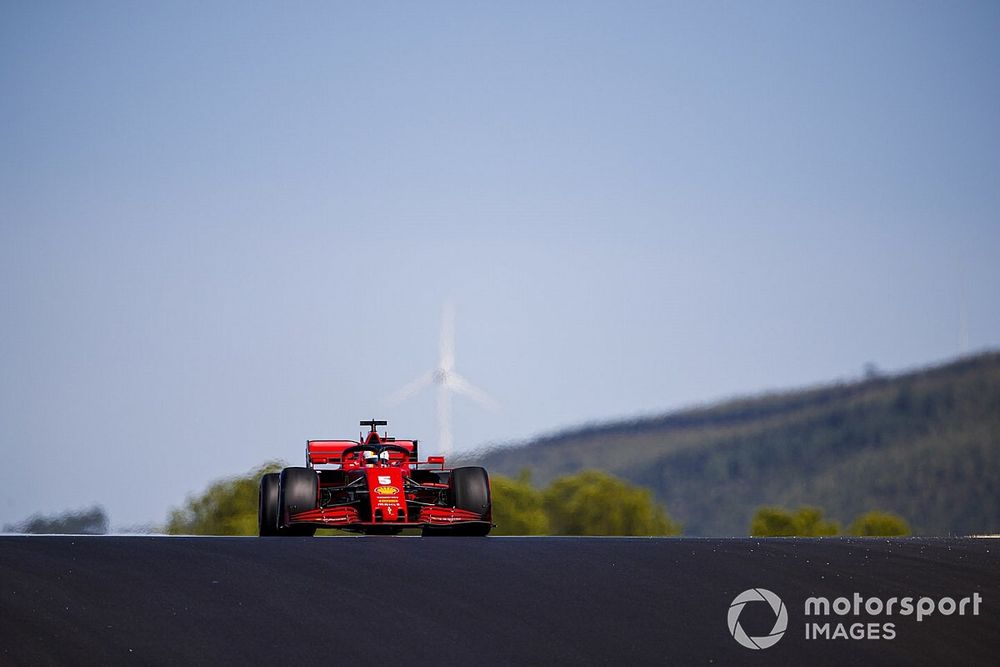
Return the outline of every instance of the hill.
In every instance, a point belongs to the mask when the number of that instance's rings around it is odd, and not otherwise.
[[[634,420],[587,426],[554,434],[521,445],[496,448],[477,455],[474,460],[496,473],[513,475],[529,467],[537,484],[587,468],[600,468],[650,488],[690,535],[746,535],[754,509],[767,503],[786,506],[815,505],[846,524],[857,514],[870,509],[891,510],[907,518],[917,535],[1000,533],[1000,353],[990,352],[903,374],[727,401],[720,404]]]

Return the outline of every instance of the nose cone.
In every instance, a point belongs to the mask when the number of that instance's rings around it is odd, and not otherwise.
[[[374,467],[365,470],[368,484],[372,520],[388,522],[407,521],[406,503],[401,469],[392,467]]]

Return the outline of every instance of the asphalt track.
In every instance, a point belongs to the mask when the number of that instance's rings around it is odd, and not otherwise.
[[[18,537],[0,537],[0,664],[253,664],[480,665],[851,664],[1000,664],[1000,539],[815,539],[422,538],[286,538]],[[912,616],[824,618],[836,622],[895,622],[895,639],[804,639],[804,601],[808,596],[849,597],[855,592],[868,596],[983,596],[979,615],[932,615],[919,622]],[[736,594],[753,587],[770,589],[788,605],[788,630],[776,645],[760,651],[743,648],[731,637],[726,617]],[[768,634],[776,616],[764,602],[749,603],[739,621],[750,636]]]

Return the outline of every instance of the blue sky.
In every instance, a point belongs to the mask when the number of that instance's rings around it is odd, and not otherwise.
[[[379,400],[434,364],[442,304],[457,303],[457,369],[503,403],[495,414],[456,398],[454,432],[459,448],[520,439],[579,423],[668,410],[739,394],[857,377],[868,361],[890,372],[1000,345],[1000,6],[995,3],[204,3],[49,3],[0,5],[0,452],[0,523],[100,501],[116,526],[156,521],[209,481],[276,457],[298,462],[305,438],[351,435],[358,419],[385,415],[398,435],[435,440],[433,395],[425,394],[389,412]],[[968,345],[960,342],[964,307]]]

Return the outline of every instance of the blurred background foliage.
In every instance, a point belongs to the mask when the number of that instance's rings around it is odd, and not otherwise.
[[[906,536],[911,534],[911,530],[907,521],[898,515],[889,512],[871,511],[857,517],[852,523],[849,529],[850,534],[856,536]]]
[[[814,507],[802,507],[794,511],[790,511],[780,507],[766,506],[758,509],[753,518],[750,529],[751,536],[762,537],[799,536],[808,537],[831,536],[840,534],[841,530],[838,522],[823,518],[821,509]]]
[[[466,458],[463,464],[482,465],[495,475],[512,475],[530,465],[535,482],[544,485],[561,476],[587,469],[602,469],[634,485],[650,489],[656,502],[667,506],[689,536],[743,535],[760,507],[770,505],[786,507],[819,506],[832,518],[845,523],[875,508],[890,508],[910,520],[914,535],[1000,534],[1000,353],[990,352],[890,377],[869,366],[861,379],[814,388],[748,397],[636,420],[584,426],[514,446],[497,447]],[[805,530],[830,529],[819,523]]]
[[[53,515],[45,515],[35,514],[19,523],[5,525],[3,529],[5,533],[44,534],[68,534],[101,535],[108,533],[109,529],[109,521],[105,510],[100,505],[95,505],[89,508],[81,510],[72,510]]]
[[[219,480],[211,484],[202,494],[190,496],[182,507],[172,511],[165,529],[165,533],[195,535],[256,535],[258,531],[258,507],[260,479],[265,473],[278,472],[284,467],[281,461],[271,461],[241,476]]]
[[[544,508],[544,500],[543,493],[532,486],[530,472],[525,469],[516,479],[503,476],[491,476],[491,486],[493,502],[493,518],[497,526],[491,533],[507,535],[545,535],[550,533],[550,519]]]
[[[553,481],[543,492],[544,504],[542,508],[550,517],[551,535],[615,535],[630,536],[679,535],[682,527],[670,518],[663,506],[655,502],[650,491],[598,470],[585,470],[576,474],[561,477]],[[501,496],[495,502],[502,503],[506,500]]]
[[[823,518],[823,510],[815,507],[804,506],[794,510],[773,506],[765,506],[757,509],[751,523],[750,534],[755,537],[785,537],[789,536],[810,537],[836,536],[843,534],[839,522]],[[851,524],[847,533],[852,536],[873,537],[909,536],[912,532],[906,520],[896,514],[876,510],[872,510],[858,516]]]

